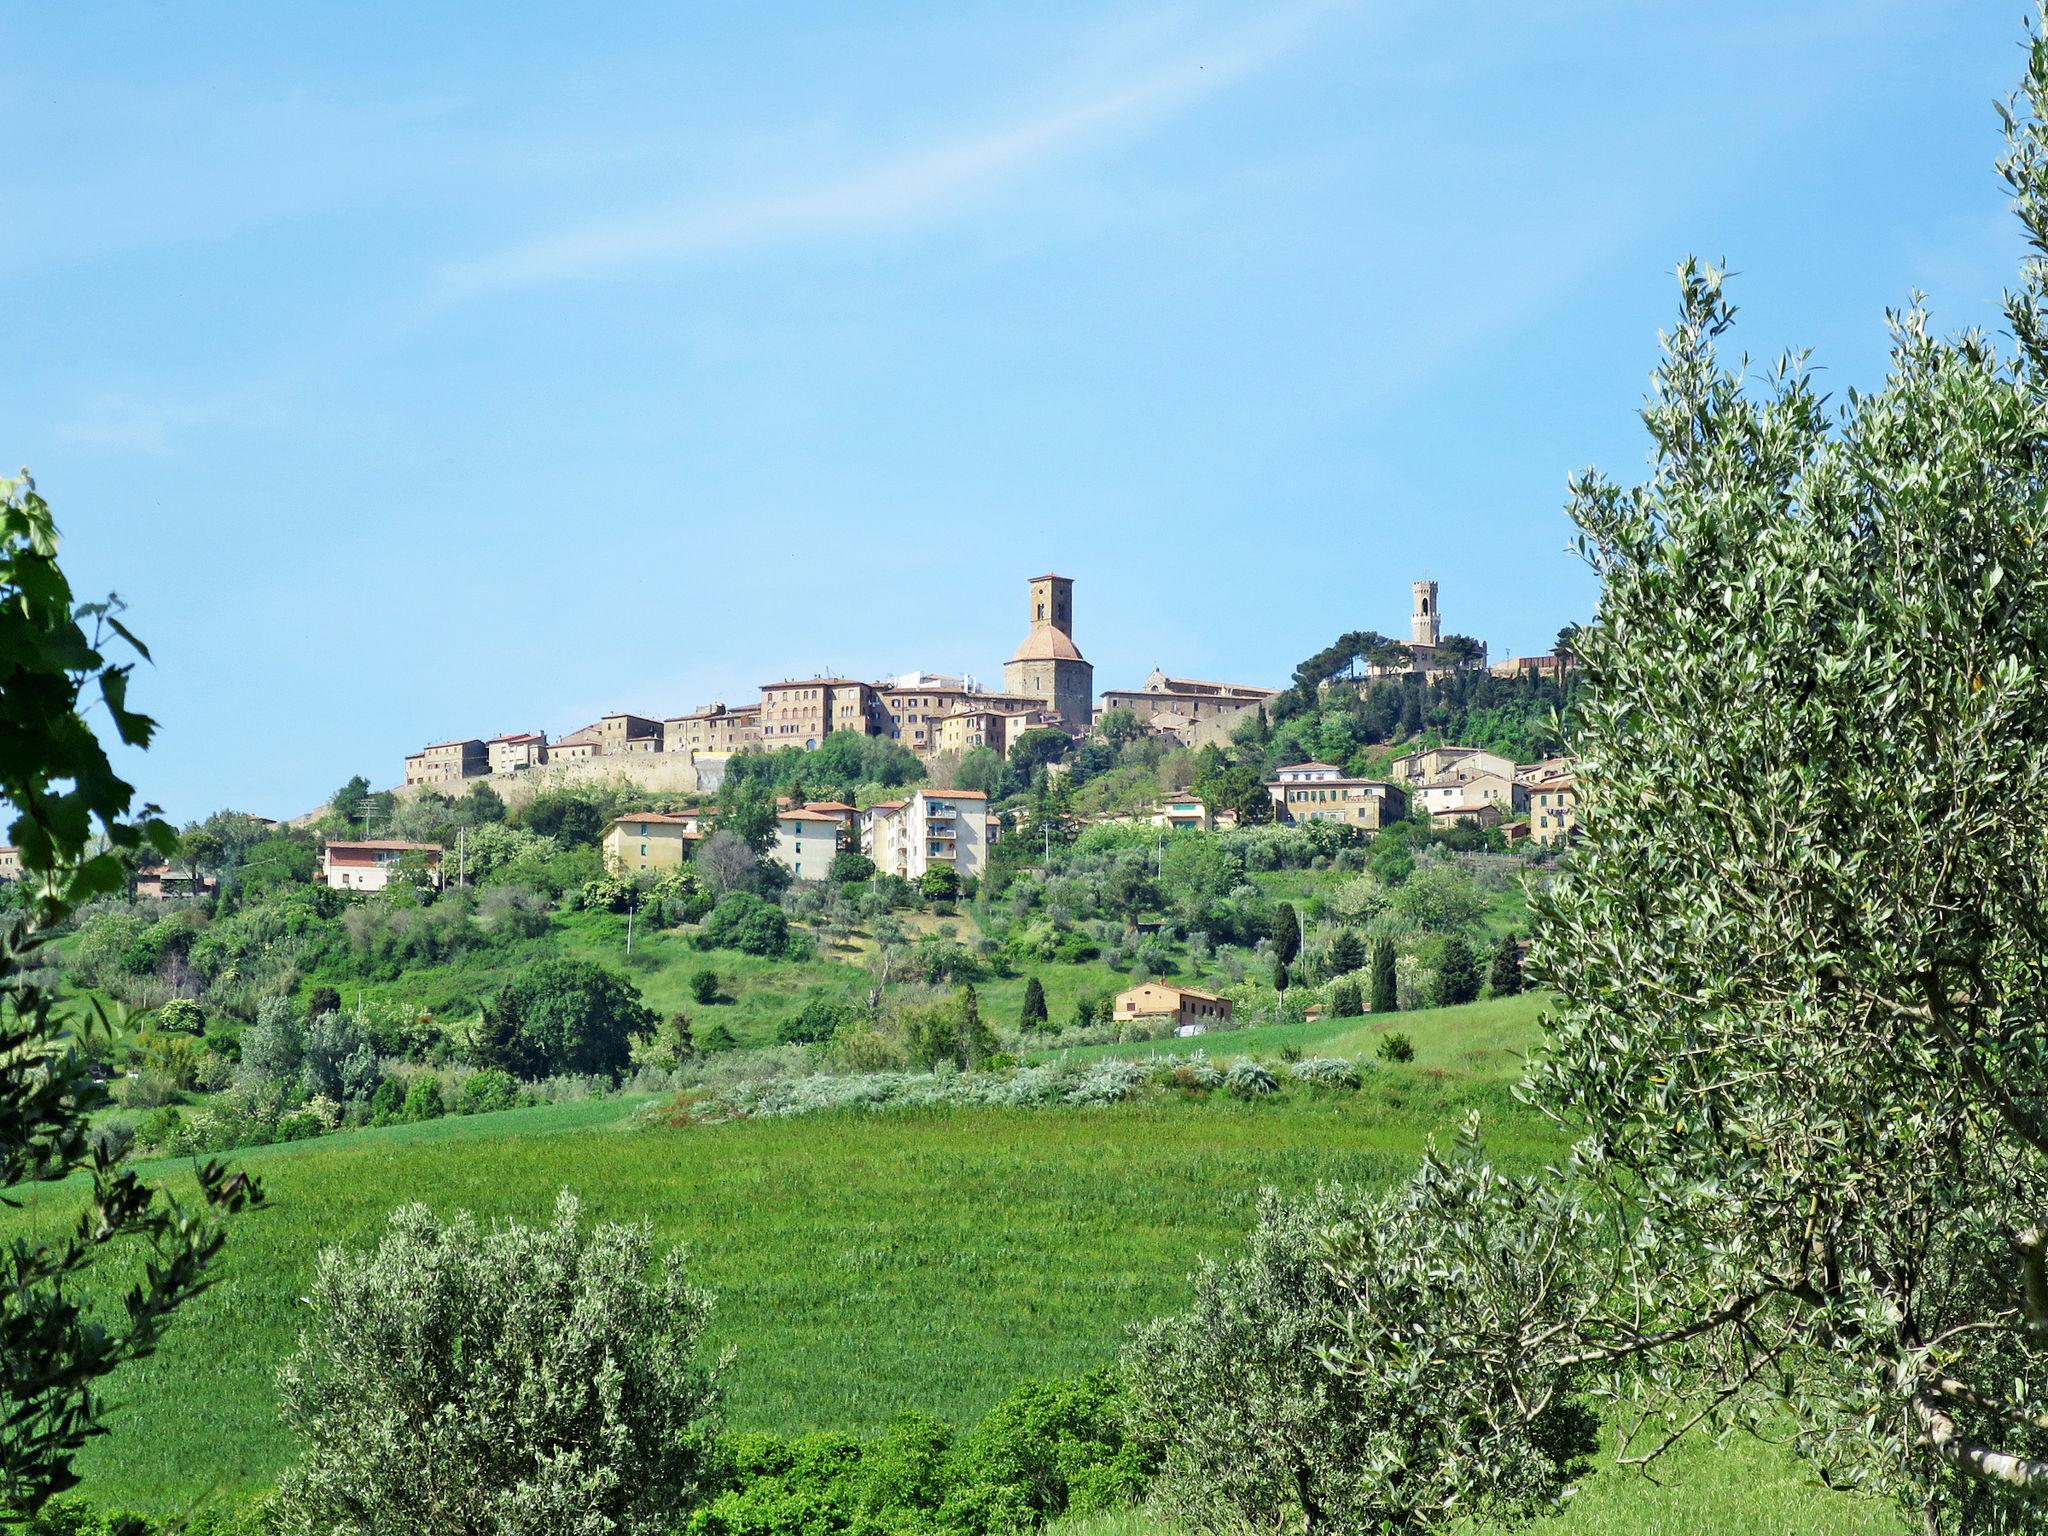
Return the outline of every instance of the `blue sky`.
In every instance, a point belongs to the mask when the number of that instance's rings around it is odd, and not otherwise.
[[[1051,567],[1076,578],[1076,635],[1103,688],[1169,672],[1271,684],[1342,630],[1404,627],[1412,577],[1440,579],[1447,625],[1511,654],[1540,649],[1595,598],[1561,509],[1566,474],[1590,463],[1631,478],[1645,454],[1635,412],[1682,254],[1728,259],[1751,355],[1809,344],[1836,391],[1881,375],[1884,308],[1924,287],[1943,327],[1990,326],[2019,249],[1994,171],[1996,98],[2018,77],[2018,6],[1968,3],[894,6],[862,5],[11,7],[0,20],[11,107],[0,158],[9,234],[0,244],[0,463],[30,465],[58,514],[81,591],[119,590],[157,659],[134,693],[163,725],[137,779],[180,820],[222,806],[295,814],[357,770],[383,785],[425,741],[530,727],[561,733],[614,708],[673,713],[792,674],[968,670],[991,682],[1024,628],[1024,577]]]

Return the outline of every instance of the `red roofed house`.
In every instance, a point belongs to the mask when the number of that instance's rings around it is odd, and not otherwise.
[[[440,845],[389,839],[344,840],[329,839],[323,849],[320,879],[332,889],[374,891],[384,889],[408,853],[422,855],[430,875],[436,884],[440,884],[442,852]]]

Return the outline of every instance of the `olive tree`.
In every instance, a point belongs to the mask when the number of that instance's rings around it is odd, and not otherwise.
[[[1897,1497],[1931,1529],[2046,1529],[2048,1460],[2048,1018],[2048,124],[2048,45],[2035,38],[2001,162],[2033,252],[2005,309],[2017,346],[2007,355],[1978,333],[1938,340],[1920,302],[1892,316],[1892,364],[1883,388],[1830,406],[1795,355],[1756,378],[1718,349],[1734,315],[1719,271],[1684,265],[1681,309],[1642,415],[1655,447],[1652,478],[1627,490],[1590,473],[1574,480],[1572,511],[1604,590],[1596,621],[1573,638],[1583,677],[1575,735],[1583,842],[1540,906],[1532,972],[1558,996],[1532,1090],[1556,1115],[1586,1129],[1573,1168],[1610,1215],[1621,1254],[1588,1333],[1622,1317],[1653,1350],[1638,1381],[1665,1424],[1786,1423],[1826,1480]]]
[[[77,605],[59,563],[57,531],[46,504],[25,476],[0,482],[0,804],[12,811],[7,840],[19,847],[26,902],[0,916],[0,1192],[87,1175],[78,1217],[62,1237],[16,1236],[0,1247],[0,1524],[35,1513],[53,1494],[77,1484],[72,1460],[88,1438],[104,1433],[100,1388],[111,1372],[154,1351],[177,1310],[214,1280],[225,1234],[221,1219],[261,1197],[252,1183],[212,1162],[198,1169],[197,1200],[178,1206],[122,1165],[110,1139],[90,1136],[90,1119],[109,1099],[90,1071],[83,1046],[99,1022],[61,994],[44,970],[54,929],[83,901],[123,889],[127,857],[173,850],[173,832],[115,771],[85,715],[101,706],[123,744],[146,748],[155,725],[128,707],[129,666],[103,654],[118,640],[147,655],[118,619],[119,603]],[[118,1315],[81,1301],[89,1275],[103,1267],[138,1271]]]
[[[582,1234],[578,1201],[565,1190],[548,1226],[481,1229],[466,1212],[441,1222],[420,1204],[400,1208],[372,1254],[332,1248],[322,1254],[308,1300],[312,1320],[279,1377],[281,1414],[302,1452],[280,1481],[275,1520],[284,1536],[408,1536],[417,1532],[649,1536],[673,1530],[704,1488],[717,1425],[722,1361],[707,1365],[698,1356],[712,1300],[687,1281],[680,1252],[671,1252],[650,1275],[651,1229],[609,1223]]]
[[[1596,1421],[1578,1391],[1590,1357],[1573,1348],[1598,1240],[1590,1214],[1537,1179],[1504,1176],[1484,1161],[1469,1129],[1449,1159],[1430,1154],[1409,1186],[1381,1196],[1328,1187],[1292,1204],[1269,1189],[1243,1253],[1198,1272],[1189,1310],[1139,1329],[1123,1359],[1134,1436],[1162,1464],[1156,1493],[1169,1511],[1199,1530],[1418,1531],[1537,1512],[1558,1501],[1595,1446]]]

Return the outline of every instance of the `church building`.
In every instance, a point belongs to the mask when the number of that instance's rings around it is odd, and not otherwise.
[[[1049,573],[1029,581],[1031,628],[1004,669],[1005,693],[1041,700],[1058,715],[1069,732],[1083,733],[1092,726],[1093,670],[1072,639],[1072,580]]]

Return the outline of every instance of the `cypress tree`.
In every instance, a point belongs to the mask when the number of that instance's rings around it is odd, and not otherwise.
[[[1275,959],[1273,978],[1273,984],[1277,993],[1284,994],[1291,985],[1291,978],[1287,964],[1284,960]]]
[[[1444,939],[1433,988],[1433,1001],[1440,1006],[1452,1006],[1471,1002],[1478,997],[1482,981],[1482,971],[1478,955],[1469,942],[1457,934]]]
[[[1291,903],[1281,902],[1276,909],[1273,923],[1272,940],[1277,961],[1283,964],[1292,962],[1298,953],[1300,945],[1300,930],[1297,915]]]
[[[1363,1011],[1360,989],[1355,981],[1347,977],[1335,983],[1331,993],[1331,1010],[1333,1017],[1359,1017]]]
[[[1372,958],[1370,996],[1370,1012],[1385,1013],[1396,1011],[1398,1004],[1396,985],[1394,945],[1390,939],[1380,939],[1374,944]]]
[[[1020,1028],[1025,1031],[1041,1030],[1047,1025],[1048,1013],[1044,990],[1038,976],[1032,975],[1027,980],[1020,1016]]]
[[[1494,950],[1489,977],[1492,994],[1497,997],[1516,995],[1524,988],[1519,941],[1511,935],[1499,940]]]
[[[1362,942],[1353,930],[1346,928],[1339,933],[1331,947],[1331,964],[1334,971],[1341,975],[1358,969],[1364,964],[1364,954]]]

